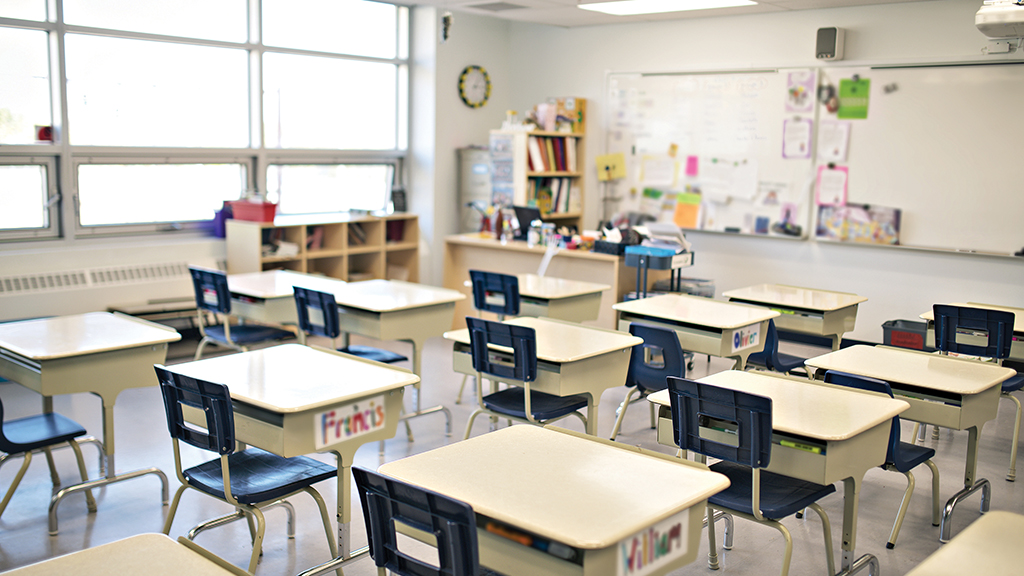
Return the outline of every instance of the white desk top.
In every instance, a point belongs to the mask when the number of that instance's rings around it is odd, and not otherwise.
[[[1019,573],[1024,563],[1024,547],[1020,547],[1020,536],[1024,529],[1024,516],[1010,512],[993,510],[973,521],[968,527],[906,574],[906,576],[962,576],[968,574],[985,574],[991,576],[1004,576]]]
[[[523,317],[507,320],[506,324],[529,327],[536,331],[538,359],[558,363],[566,363],[629,348],[643,342],[641,338],[633,336],[625,332],[596,328],[568,322],[546,318]],[[468,328],[444,333],[444,338],[469,345],[470,341]]]
[[[285,344],[257,350],[168,366],[170,371],[195,378],[227,385],[234,399],[278,413],[292,413],[315,409],[331,404],[403,387],[418,382],[419,377],[405,369],[381,365],[331,351],[294,344]]]
[[[337,303],[341,306],[345,306],[377,312],[389,312],[456,302],[465,299],[465,295],[458,291],[421,284],[401,281],[377,279],[359,282],[349,282],[334,292]]]
[[[494,519],[579,548],[590,549],[606,548],[728,487],[728,481],[724,476],[697,468],[548,429],[531,426],[513,426],[382,465],[379,470],[383,474],[445,494],[468,503],[479,513]],[[657,491],[657,498],[638,486],[659,486],[672,488]]]
[[[774,284],[762,284],[723,292],[724,297],[733,298],[762,303],[766,305],[774,305],[826,312],[840,309],[856,305],[868,299],[854,294]]]
[[[791,379],[764,373],[729,370],[701,378],[700,382],[772,398],[773,429],[781,432],[799,435],[825,441],[839,441],[851,438],[897,415],[910,407],[907,402],[839,387]],[[670,405],[669,393],[667,389],[648,396],[653,403],[666,406]]]
[[[123,315],[101,312],[12,322],[0,324],[0,347],[30,359],[41,361],[180,341],[180,334],[168,327]]]
[[[322,276],[306,274],[282,270],[239,274],[228,275],[229,290],[233,293],[264,299],[292,297],[293,293],[293,285],[323,292],[333,293],[347,283],[338,279]]]
[[[1024,309],[990,304],[986,304],[973,302],[963,303],[951,303],[951,305],[998,310],[1014,313],[1014,332],[1024,332]],[[920,314],[920,318],[929,321],[934,321],[934,313],[932,309]]]
[[[245,573],[242,569],[233,570],[223,567],[163,534],[141,534],[47,560],[5,573],[11,576],[50,576],[54,574],[74,574],[78,576],[108,576],[112,574],[145,574],[155,576],[177,576],[186,574],[192,576],[220,576]]]
[[[588,282],[528,274],[521,274],[517,276],[519,283],[519,291],[521,296],[533,297],[551,300],[598,293],[611,288],[607,285]]]
[[[946,392],[965,395],[977,394],[999,384],[1016,373],[1013,369],[977,361],[900,349],[859,345],[846,348],[806,360],[805,364],[816,369],[835,370]]]
[[[618,311],[664,319],[669,321],[682,322],[720,329],[732,329],[739,328],[778,317],[779,313],[763,307],[719,301],[701,297],[676,294],[666,294],[614,304],[612,308]]]

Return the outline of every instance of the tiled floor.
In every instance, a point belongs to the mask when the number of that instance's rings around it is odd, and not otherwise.
[[[96,491],[98,513],[87,514],[82,494],[67,498],[59,507],[60,534],[51,538],[47,532],[46,510],[52,489],[43,459],[37,457],[0,522],[0,571],[145,532],[160,532],[168,508],[159,505],[159,483],[153,475]],[[938,529],[930,524],[930,474],[923,466],[917,473],[917,488],[895,550],[887,550],[884,546],[905,486],[904,476],[875,469],[867,474],[860,501],[857,552],[877,555],[885,576],[903,574],[939,547]],[[398,437],[386,442],[385,460],[392,460],[459,440],[475,401],[469,391],[461,405],[453,404],[462,377],[451,370],[451,346],[441,338],[430,339],[424,354],[423,406],[443,403],[454,411],[453,437],[444,436],[443,417],[437,414],[412,420],[416,440],[409,444],[400,426]],[[178,485],[158,389],[144,388],[122,392],[115,407],[119,471],[156,466],[169,475],[172,494]],[[263,558],[257,573],[265,575],[295,574],[330,557],[312,500],[301,495],[291,500],[297,509],[297,539],[286,539],[284,510],[269,511]],[[994,509],[1024,513],[1024,462],[1021,483],[1004,481],[1014,416],[1012,403],[1001,401],[998,418],[983,428],[978,476],[992,481]],[[783,539],[776,530],[736,519],[735,549],[721,553],[722,574],[743,575],[777,574],[780,568]],[[791,575],[822,575],[824,563],[820,522],[814,516],[784,520],[795,540]],[[942,502],[962,485],[966,432],[942,431],[941,439],[926,441],[938,451],[936,462],[942,475]],[[244,522],[202,533],[196,541],[239,566],[247,565],[250,547]],[[177,538],[201,520],[229,512],[228,507],[191,490],[184,497],[170,535]],[[669,449],[657,444],[646,405],[636,404],[629,409],[619,441],[669,453]],[[85,425],[93,434],[101,428],[98,397],[82,394],[54,398],[55,409]],[[13,383],[0,383],[6,419],[39,412],[39,396]],[[607,390],[600,405],[600,433],[609,434],[625,387]],[[838,560],[843,506],[841,490],[822,501],[831,521]],[[952,523],[954,535],[979,516],[979,495],[959,506]],[[698,356],[692,377],[729,368],[730,362]],[[58,468],[65,482],[74,482],[76,470],[69,450],[57,451]],[[380,463],[375,442],[360,449],[354,464],[374,468]],[[707,574],[705,537],[697,561],[672,575]],[[376,575],[371,561],[365,557],[346,566],[347,576]],[[354,509],[353,544],[357,547],[366,543],[360,511]],[[0,490],[6,490],[21,460],[0,467]],[[328,482],[318,487],[330,507],[335,503],[335,485]],[[784,351],[812,356],[825,350],[784,345]],[[178,345],[169,364],[191,358],[187,346]],[[97,474],[94,448],[84,447],[91,476]],[[653,497],[671,487],[638,485],[635,489],[649,491]],[[201,455],[198,451],[185,451],[186,462],[197,462]],[[487,424],[479,418],[473,434],[484,434]],[[581,430],[580,422],[570,418],[565,426]],[[402,344],[394,344],[395,351],[409,352]],[[904,424],[904,435],[910,435],[910,424]]]

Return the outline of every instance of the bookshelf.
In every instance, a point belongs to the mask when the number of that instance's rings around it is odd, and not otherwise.
[[[580,230],[583,213],[583,168],[585,156],[584,132],[559,132],[537,131],[525,132],[494,130],[490,134],[490,146],[493,168],[492,184],[497,202],[518,205],[535,205],[541,209],[543,220],[560,225],[576,226]]]
[[[227,261],[229,274],[279,269],[323,275],[348,281],[388,278],[416,282],[419,276],[419,229],[417,215],[395,214],[381,217],[341,213],[336,215],[279,216],[272,222],[254,222],[231,219],[226,222]],[[265,245],[284,244],[277,252],[268,252]]]

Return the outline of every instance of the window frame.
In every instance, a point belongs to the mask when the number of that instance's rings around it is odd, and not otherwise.
[[[243,43],[172,36],[65,24],[62,20],[63,0],[50,0],[47,21],[32,21],[0,17],[0,26],[44,31],[49,34],[50,81],[52,92],[52,123],[57,136],[54,143],[0,146],[0,164],[45,163],[49,199],[49,227],[44,230],[0,230],[0,246],[12,240],[62,239],[68,241],[108,236],[156,236],[191,231],[197,234],[211,225],[209,220],[177,223],[82,226],[79,217],[78,167],[85,164],[156,164],[239,163],[246,166],[247,186],[267,194],[266,172],[270,164],[393,164],[395,187],[404,182],[409,144],[410,90],[409,71],[411,63],[409,51],[411,36],[409,7],[396,4],[396,49],[394,58],[379,58],[263,45],[261,37],[262,6],[260,0],[250,0],[248,18],[249,40]],[[69,145],[68,133],[75,128],[68,120],[67,87],[64,38],[66,34],[84,34],[225,48],[239,48],[248,51],[249,87],[247,100],[250,122],[249,147],[237,149]],[[267,148],[264,142],[262,56],[267,53],[291,54],[394,64],[396,72],[396,129],[395,148],[384,150],[295,149]]]
[[[0,157],[0,165],[7,166],[43,166],[48,200],[46,206],[48,225],[44,228],[16,229],[0,229],[0,243],[8,241],[43,240],[51,240],[60,237],[62,228],[60,204],[62,200],[58,184],[57,158],[49,155],[5,155]]]

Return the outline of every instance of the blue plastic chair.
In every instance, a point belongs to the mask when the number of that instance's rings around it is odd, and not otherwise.
[[[518,316],[520,308],[520,296],[517,276],[494,272],[475,270],[470,270],[474,307],[478,310],[494,313],[498,315],[501,321],[510,316]]]
[[[814,510],[822,520],[826,551],[827,575],[835,574],[831,527],[826,513],[816,502],[835,491],[834,485],[820,485],[761,470],[769,465],[772,447],[772,402],[770,398],[670,376],[668,382],[675,441],[680,448],[721,460],[710,466],[711,470],[726,475],[730,481],[729,488],[708,498],[708,518],[713,518],[715,509],[773,527],[783,534],[786,546],[781,576],[788,574],[792,552],[792,537],[780,520],[807,508]],[[717,570],[718,564],[714,523],[709,523],[709,567]]]
[[[57,413],[45,413],[7,421],[3,421],[4,411],[2,401],[0,401],[0,452],[5,452],[7,457],[23,456],[23,463],[0,503],[0,517],[2,515],[24,476],[31,462],[33,450],[44,449],[54,486],[59,486],[59,479],[50,450],[54,446],[66,443],[70,445],[75,453],[82,481],[87,483],[88,477],[82,453],[77,439],[85,435],[86,431],[81,425]],[[91,512],[96,512],[96,504],[90,489],[86,493],[87,509]]]
[[[480,573],[475,512],[470,505],[456,499],[385,476],[361,467],[352,467],[352,473],[359,492],[368,539],[370,556],[379,570],[386,569],[401,576],[476,576]],[[435,536],[438,561],[435,566],[400,551],[396,526],[400,523]]]
[[[220,271],[190,267],[194,290],[198,311],[198,324],[202,337],[195,352],[194,360],[199,360],[206,345],[211,343],[245,352],[252,345],[286,339],[294,336],[291,332],[275,327],[256,324],[246,324],[230,325],[231,299],[226,274]],[[206,325],[206,313],[211,313],[220,321],[219,325]]]
[[[769,320],[764,342],[764,347],[762,351],[749,355],[747,361],[747,367],[759,367],[771,371],[786,373],[799,369],[805,370],[805,358],[779,352],[779,342],[778,333],[773,320]]]
[[[517,316],[520,310],[521,300],[518,285],[518,277],[501,273],[477,270],[469,270],[474,309],[492,313],[498,316],[499,321],[503,321],[507,318]],[[463,377],[455,402],[460,405],[468,375]]]
[[[331,517],[321,496],[311,485],[326,480],[337,480],[337,468],[304,456],[286,458],[252,447],[240,452],[235,451],[236,444],[232,402],[226,386],[176,374],[157,364],[155,368],[162,393],[169,431],[172,440],[177,476],[182,485],[176,492],[163,528],[163,534],[169,534],[180,499],[186,488],[191,488],[234,506],[236,510],[255,520],[255,530],[250,522],[253,545],[248,571],[254,573],[260,556],[265,529],[265,520],[260,508],[304,491],[315,500],[319,507],[332,558],[338,555]],[[182,467],[179,442],[219,454],[219,458],[186,469]],[[182,406],[198,409],[205,417],[205,430],[184,421]]]
[[[626,396],[618,408],[618,415],[610,439],[615,440],[619,432],[628,406],[631,402],[634,394],[639,393],[639,399],[644,399],[650,394],[667,388],[667,376],[686,377],[686,363],[685,354],[681,348],[676,331],[637,323],[630,323],[629,333],[643,339],[643,343],[632,347],[626,383],[629,388]],[[655,406],[650,402],[651,428],[655,428]]]
[[[341,348],[337,348],[335,341],[341,334],[338,308],[334,294],[323,292],[295,286],[293,290],[299,326],[304,335],[320,336],[330,338],[334,347],[341,352],[384,363],[392,363],[408,361],[406,356],[384,349],[361,345],[351,345]]]
[[[886,546],[893,550],[915,487],[915,480],[911,470],[921,464],[927,465],[932,473],[932,524],[937,527],[940,523],[941,515],[940,511],[939,474],[937,467],[932,461],[936,450],[901,441],[901,428],[899,415],[892,418],[890,439],[885,462],[881,467],[886,470],[900,472],[906,476],[908,484]],[[867,377],[835,371],[827,371],[824,377],[824,382],[887,395],[893,397],[891,387],[888,382]]]
[[[933,308],[935,335],[935,346],[941,354],[960,354],[992,359],[1001,364],[1009,355],[1012,344],[1015,316],[1012,312],[1006,311],[941,304],[934,304]],[[1021,401],[1010,394],[1024,388],[1024,374],[1018,374],[1002,382],[1001,389],[1001,397],[1009,399],[1015,404],[1016,414],[1011,448],[1010,463],[1006,480],[1015,481],[1017,451],[1022,415]]]
[[[466,317],[469,333],[473,367],[477,374],[477,394],[481,405],[470,415],[464,438],[468,438],[477,415],[485,413],[533,425],[543,425],[575,414],[586,426],[587,418],[578,411],[588,407],[587,397],[583,395],[560,396],[531,390],[531,384],[537,377],[536,333],[532,328],[518,326],[471,317]],[[485,374],[512,386],[483,396],[482,383]],[[500,346],[511,350],[511,355],[503,350],[491,350],[490,345]]]

